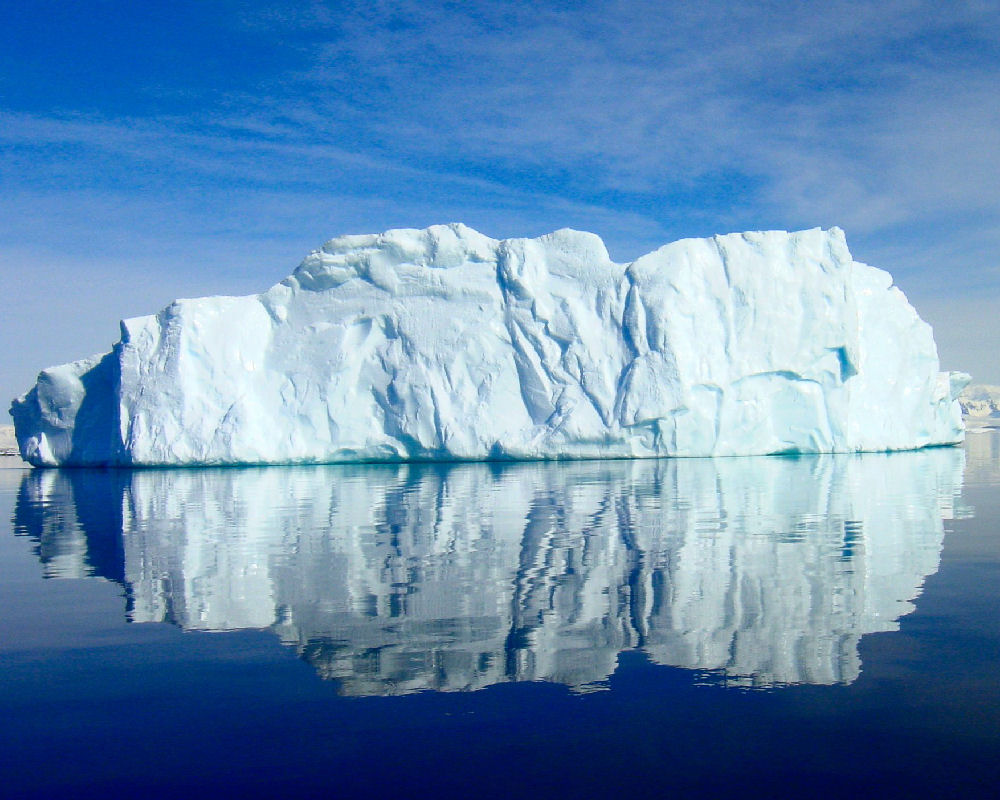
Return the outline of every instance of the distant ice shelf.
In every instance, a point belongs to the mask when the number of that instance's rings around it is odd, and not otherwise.
[[[616,458],[903,450],[959,443],[965,435],[957,396],[970,378],[962,373],[941,373],[932,333],[885,272],[852,260],[841,229],[756,232],[677,241],[625,265],[613,262],[597,235],[564,229],[536,239],[494,240],[460,224],[336,238],[308,256],[291,276],[260,295],[177,300],[156,315],[123,320],[121,340],[110,353],[43,370],[35,387],[11,404],[21,455],[34,465],[189,465],[421,460]]]

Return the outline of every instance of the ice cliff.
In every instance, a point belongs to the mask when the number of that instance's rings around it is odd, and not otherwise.
[[[35,387],[11,405],[22,456],[35,465],[161,465],[322,462],[365,460],[694,456],[908,449],[961,442],[963,429],[957,397],[968,376],[940,373],[933,336],[886,272],[853,261],[840,229],[736,234],[671,243],[626,265],[613,263],[599,237],[565,229],[537,239],[494,240],[460,224],[334,239],[307,257],[290,277],[258,296],[178,300],[154,316],[124,320],[121,340],[110,353],[42,371]]]

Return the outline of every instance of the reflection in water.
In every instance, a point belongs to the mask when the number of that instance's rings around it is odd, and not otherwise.
[[[866,633],[893,630],[939,562],[944,519],[953,516],[965,455],[958,448],[886,455],[514,464],[361,466],[139,471],[34,471],[23,478],[15,514],[16,531],[33,537],[48,576],[100,575],[127,586],[128,617],[135,622],[168,621],[193,631],[268,627],[346,694],[388,694],[424,689],[467,690],[509,680],[549,680],[585,689],[613,674],[619,651],[640,647],[655,663],[715,671],[741,686],[850,682],[860,673],[857,640]]]
[[[998,474],[1000,474],[1000,438],[995,429],[979,429],[971,431],[967,434],[965,445],[966,457],[965,480],[972,483],[996,483]]]

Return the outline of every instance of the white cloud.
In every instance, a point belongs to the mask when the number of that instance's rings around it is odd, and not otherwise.
[[[234,19],[233,35],[286,37],[299,65],[206,105],[203,93],[177,94],[172,115],[122,117],[86,108],[31,113],[0,110],[0,163],[6,191],[0,199],[0,271],[8,285],[39,262],[56,259],[66,274],[93,275],[94,294],[109,274],[146,275],[166,302],[175,294],[262,289],[326,236],[460,219],[494,236],[536,235],[564,225],[594,230],[605,237],[614,256],[625,261],[671,238],[758,227],[844,226],[856,256],[892,270],[920,307],[920,298],[1000,295],[1000,4],[993,2],[763,2],[695,4],[613,1],[556,5],[412,2],[337,4],[287,2]],[[25,319],[44,316],[43,297],[19,284],[26,306]],[[150,310],[145,293],[112,316]],[[68,329],[61,334],[69,359],[74,338]]]

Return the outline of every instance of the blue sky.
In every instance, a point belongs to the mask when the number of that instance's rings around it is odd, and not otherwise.
[[[605,239],[614,258],[625,262],[671,239],[741,230],[842,226],[856,258],[890,270],[924,318],[934,324],[944,368],[966,369],[982,380],[1000,383],[994,340],[1000,288],[1000,2],[550,2],[241,3],[231,2],[27,2],[6,6],[0,33],[0,273],[6,298],[0,324],[0,393],[8,398],[29,388],[39,368],[105,350],[117,339],[117,319],[156,311],[176,296],[258,292],[288,274],[307,252],[334,235],[462,221],[494,237],[538,235],[563,226],[594,231]]]

